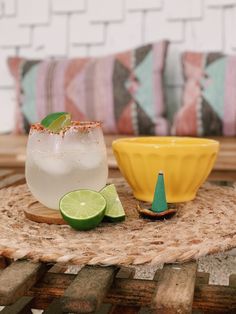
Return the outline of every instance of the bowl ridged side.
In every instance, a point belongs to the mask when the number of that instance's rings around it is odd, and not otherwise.
[[[216,152],[209,154],[209,152],[200,154],[190,153],[185,156],[180,156],[172,154],[164,156],[161,154],[155,153],[143,154],[145,153],[118,152],[116,151],[115,155],[122,174],[132,188],[135,196],[139,199],[146,201],[152,202],[157,178],[159,171],[163,171],[166,190],[167,202],[178,202],[187,201],[193,199],[198,189],[206,180],[212,168],[216,158]],[[171,166],[175,171],[170,171]]]

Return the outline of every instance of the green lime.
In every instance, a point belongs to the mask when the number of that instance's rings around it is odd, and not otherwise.
[[[69,125],[70,125],[71,121],[71,117],[70,114],[67,114],[63,115],[59,117],[50,124],[47,128],[54,133],[56,133],[63,129],[65,127]]]
[[[106,186],[99,192],[105,197],[107,205],[106,207],[105,216],[108,220],[116,222],[121,221],[125,219],[125,212],[121,202],[118,195],[114,184],[111,184]]]
[[[51,123],[59,117],[63,115],[68,114],[67,112],[56,112],[52,113],[46,116],[41,122],[41,123],[44,127],[48,127]]]
[[[96,227],[102,220],[104,216],[106,207],[106,201],[104,197],[100,193],[90,190],[84,190],[80,190],[72,191],[63,196],[60,201],[59,207],[64,220],[68,222],[71,227],[78,230],[88,230]]]
[[[41,122],[42,125],[48,129],[55,133],[60,131],[62,129],[67,126],[71,123],[71,116],[69,113],[65,112],[55,112],[57,113],[52,113],[45,117]]]

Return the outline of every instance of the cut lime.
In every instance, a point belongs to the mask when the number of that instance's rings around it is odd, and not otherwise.
[[[58,112],[50,114],[44,118],[41,122],[42,125],[51,131],[55,133],[60,131],[62,129],[67,126],[71,123],[71,116],[69,113],[65,112]]]
[[[105,216],[108,220],[116,222],[117,221],[121,221],[125,219],[125,212],[122,205],[118,195],[114,184],[110,184],[103,188],[100,192],[104,197],[106,200],[107,204],[105,214]]]
[[[69,114],[66,112],[55,112],[53,113],[52,113],[46,116],[41,122],[41,123],[44,127],[48,127],[51,123],[59,117],[63,115]]]
[[[88,230],[96,227],[102,220],[104,216],[106,207],[106,201],[104,197],[100,193],[90,190],[77,190],[68,193],[61,198],[59,206],[62,215],[65,221],[67,221],[69,225],[75,229],[80,230]]]

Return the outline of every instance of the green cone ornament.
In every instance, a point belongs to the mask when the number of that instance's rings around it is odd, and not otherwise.
[[[160,171],[158,175],[158,177],[155,189],[153,201],[152,205],[151,210],[158,213],[168,210],[168,207],[166,199],[165,190],[164,180],[164,176],[162,171]]]
[[[153,201],[151,208],[144,208],[137,204],[137,209],[140,215],[144,217],[145,218],[154,219],[152,220],[161,219],[165,219],[170,218],[177,212],[177,208],[173,207],[169,209],[168,206],[166,199],[165,191],[164,176],[162,171],[158,172],[158,176],[154,194]]]

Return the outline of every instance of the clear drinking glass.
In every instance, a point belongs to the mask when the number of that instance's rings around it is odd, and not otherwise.
[[[53,209],[59,209],[59,199],[68,192],[78,189],[90,189],[98,191],[106,185],[108,174],[106,147],[100,122],[72,122],[72,124],[64,130],[59,133],[53,133],[45,128],[40,124],[36,124],[32,125],[28,139],[26,158],[26,180],[29,188],[34,197],[41,203],[47,207]]]

